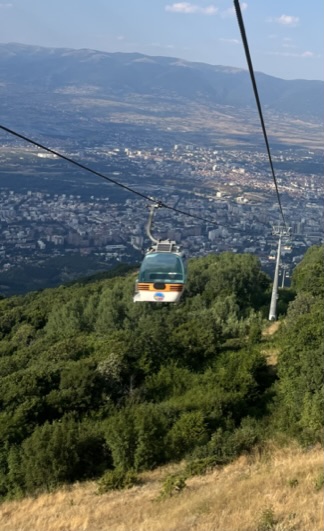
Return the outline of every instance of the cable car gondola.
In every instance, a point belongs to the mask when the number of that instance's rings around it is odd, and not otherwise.
[[[140,269],[135,288],[134,302],[169,302],[174,303],[179,301],[184,289],[186,277],[184,259],[184,254],[174,242],[167,240],[159,242],[147,252]]]
[[[175,303],[179,302],[185,286],[186,278],[186,270],[183,250],[174,241],[166,240],[157,240],[152,237],[151,230],[154,209],[159,207],[158,203],[151,206],[149,219],[147,227],[147,234],[154,244],[147,252],[142,263],[135,286],[134,302],[166,302]]]

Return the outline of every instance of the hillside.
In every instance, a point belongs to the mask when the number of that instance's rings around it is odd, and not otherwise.
[[[230,253],[190,261],[187,291],[182,304],[177,306],[133,304],[134,275],[73,284],[0,301],[0,350],[1,404],[0,423],[3,439],[2,456],[5,462],[0,483],[0,494],[5,495],[43,488],[51,488],[63,482],[101,475],[113,463],[128,468],[136,464],[137,469],[150,468],[168,461],[172,455],[177,458],[205,442],[225,411],[242,401],[236,423],[246,413],[254,408],[259,392],[271,383],[267,380],[261,382],[265,364],[257,353],[237,352],[238,346],[226,346],[226,342],[246,332],[253,325],[258,335],[260,317],[256,311],[269,300],[269,279],[261,270],[258,260],[250,255],[237,255],[234,259]],[[215,384],[217,371],[221,371],[226,358],[234,382],[227,382],[226,374],[222,376],[216,393]],[[60,446],[66,446],[69,456],[68,467],[61,468]],[[192,406],[194,388],[200,395],[199,402]],[[188,431],[186,444],[182,444],[182,425]],[[53,477],[48,476],[48,459],[53,463]],[[219,367],[215,374],[211,371],[211,365],[218,360]],[[17,479],[24,468],[25,486]],[[103,433],[110,432],[108,446]],[[31,461],[37,455],[40,460],[37,464]],[[23,459],[22,445],[26,445]],[[222,282],[215,281],[213,274]],[[69,432],[68,440],[63,440]]]
[[[56,491],[64,486],[78,492],[77,482],[95,481],[100,494],[104,496],[111,490],[139,485],[148,472],[163,467],[175,467],[176,476],[168,476],[165,485],[167,495],[196,482],[195,476],[228,470],[234,461],[256,463],[255,472],[266,463],[270,439],[282,441],[306,457],[302,449],[313,449],[322,442],[323,386],[321,368],[323,344],[322,300],[324,291],[323,263],[323,247],[312,247],[294,271],[291,289],[280,291],[279,314],[284,318],[278,332],[273,335],[264,332],[270,299],[270,280],[262,270],[257,258],[248,254],[223,253],[189,261],[187,288],[180,305],[133,304],[134,273],[114,278],[101,277],[0,301],[0,431],[0,495],[3,502]],[[288,488],[317,484],[321,488],[318,466],[312,465],[307,476],[300,465]],[[282,517],[283,508],[271,508],[276,497],[266,497],[264,511],[268,518]],[[276,462],[274,458],[269,469],[270,475]],[[135,487],[134,498],[142,491]],[[40,497],[40,505],[48,498]]]
[[[245,456],[221,469],[190,479],[183,491],[166,500],[158,500],[164,476],[180,467],[165,467],[141,475],[142,484],[122,492],[113,492],[98,496],[96,483],[78,484],[51,494],[45,494],[21,501],[5,502],[0,509],[0,521],[1,531],[115,531],[272,531],[321,531],[323,527],[322,494],[322,478],[323,460],[322,449],[315,448],[305,452],[293,445],[285,449],[270,447],[262,455]]]

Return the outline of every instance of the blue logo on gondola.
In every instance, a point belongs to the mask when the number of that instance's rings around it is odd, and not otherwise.
[[[159,292],[156,292],[154,295],[154,300],[157,301],[163,301],[165,297],[163,293]]]

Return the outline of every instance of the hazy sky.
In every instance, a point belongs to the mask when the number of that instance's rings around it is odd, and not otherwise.
[[[190,2],[174,2],[166,0],[0,0],[0,43],[15,42],[53,47],[88,48],[112,52],[138,52],[146,54],[178,57],[193,61],[247,68],[241,39],[232,0],[194,0]],[[286,79],[323,79],[323,0],[249,0],[240,2],[252,59],[255,70]]]

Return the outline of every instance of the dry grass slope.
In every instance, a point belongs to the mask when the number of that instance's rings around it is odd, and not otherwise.
[[[272,531],[321,531],[323,527],[322,495],[320,477],[323,470],[323,454],[321,448],[314,448],[307,452],[291,446],[285,449],[269,448],[262,455],[246,456],[227,466],[204,476],[191,478],[182,492],[169,499],[157,501],[164,477],[177,468],[168,466],[142,475],[142,484],[127,491],[98,495],[96,483],[79,484],[56,492],[18,501],[6,502],[0,506],[0,531]]]

